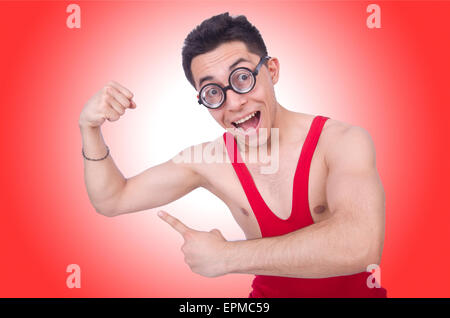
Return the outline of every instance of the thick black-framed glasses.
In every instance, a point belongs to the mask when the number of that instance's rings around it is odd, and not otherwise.
[[[265,61],[272,57],[267,56],[262,56],[254,71],[252,71],[248,68],[244,67],[239,67],[233,70],[230,74],[228,80],[229,85],[225,87],[218,85],[220,84],[212,83],[204,85],[197,96],[199,104],[202,104],[208,108],[216,109],[223,105],[226,99],[226,93],[228,89],[230,89],[239,94],[245,94],[251,91],[254,87],[256,83],[256,77]]]

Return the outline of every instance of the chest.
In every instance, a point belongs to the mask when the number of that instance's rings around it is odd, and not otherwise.
[[[261,165],[253,164],[246,164],[247,168],[258,191],[265,203],[274,215],[283,220],[288,219],[292,212],[292,206],[294,182],[294,177],[299,161],[302,143],[299,147],[294,147],[288,151],[280,151],[278,169],[270,169],[274,173],[262,173]],[[230,163],[224,163],[217,167],[210,167],[208,179],[209,183],[209,190],[221,199],[229,208],[234,218],[245,234],[248,239],[260,238],[261,234],[257,219],[237,175]],[[312,218],[315,224],[329,217],[330,213],[327,206],[326,193],[326,181],[328,169],[325,163],[324,155],[319,147],[317,147],[311,160],[308,177],[307,204]],[[300,180],[296,179],[296,187]]]

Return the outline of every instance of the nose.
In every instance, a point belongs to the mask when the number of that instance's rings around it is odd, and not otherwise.
[[[232,111],[239,111],[244,107],[247,102],[247,94],[241,94],[237,93],[231,89],[228,89],[226,92],[225,108]]]

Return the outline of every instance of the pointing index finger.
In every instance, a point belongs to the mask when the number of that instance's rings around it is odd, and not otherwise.
[[[184,237],[186,233],[187,233],[192,230],[191,229],[185,225],[178,219],[163,211],[158,211],[158,216],[167,223]]]

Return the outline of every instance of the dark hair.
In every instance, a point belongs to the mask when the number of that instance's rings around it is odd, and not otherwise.
[[[186,78],[195,89],[195,84],[191,69],[191,65],[192,59],[196,56],[213,50],[223,43],[239,40],[243,42],[246,46],[248,51],[259,56],[268,56],[266,46],[258,29],[251,24],[244,15],[230,17],[228,12],[214,16],[204,21],[189,33],[184,41],[184,45],[182,51],[182,63]]]

